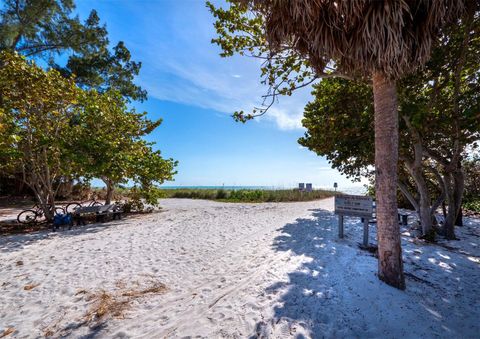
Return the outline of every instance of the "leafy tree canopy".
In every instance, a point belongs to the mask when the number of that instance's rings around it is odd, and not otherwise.
[[[111,91],[100,93],[95,90],[81,92],[72,127],[71,148],[75,149],[69,162],[75,165],[75,172],[85,177],[94,177],[103,179],[107,185],[112,187],[120,183],[126,183],[130,180],[139,185],[148,187],[156,183],[162,183],[166,180],[171,180],[175,173],[174,168],[177,163],[171,159],[162,159],[160,151],[153,151],[153,144],[142,139],[160,125],[161,120],[153,121],[146,119],[146,112],[138,113],[133,109],[127,108],[126,102],[119,92]]]
[[[313,94],[315,99],[307,104],[304,111],[303,125],[307,130],[304,137],[299,139],[299,143],[313,151],[318,155],[326,157],[334,167],[354,180],[360,180],[361,175],[365,175],[368,167],[374,164],[374,142],[373,95],[371,87],[364,83],[339,79],[326,79],[314,86]]]
[[[100,91],[105,91],[112,89],[119,91],[125,98],[142,101],[146,99],[146,92],[138,86],[133,83],[134,77],[138,75],[142,63],[132,61],[130,53],[123,42],[119,42],[111,52],[109,45],[108,33],[105,25],[101,25],[97,12],[93,9],[87,19],[82,23],[78,17],[72,14],[75,8],[73,0],[7,0],[0,11],[0,50],[14,50],[28,57],[44,59],[52,66],[60,70],[65,76],[76,75],[76,82],[83,88],[94,88]],[[69,56],[66,66],[55,65],[55,56],[67,52]]]
[[[415,133],[419,134],[429,155],[434,156],[436,160],[452,161],[457,148],[462,152],[468,144],[475,148],[480,136],[480,41],[477,36],[480,29],[480,15],[478,10],[468,13],[454,26],[446,27],[434,46],[431,59],[424,68],[401,80],[398,84],[400,109],[398,114],[405,119],[400,119],[400,158],[413,158],[412,139],[412,132],[405,123],[407,119]],[[355,82],[342,79],[325,79],[313,87],[314,100],[305,106],[303,125],[308,129],[304,137],[299,139],[299,143],[330,160],[333,167],[354,178],[365,172],[368,166],[374,164],[373,123],[373,96],[371,86],[365,82]]]
[[[1,134],[6,133],[0,145],[0,154],[5,162],[4,166],[22,173],[24,182],[32,189],[41,205],[45,208],[47,204],[53,203],[55,194],[53,182],[62,175],[66,174],[68,167],[62,160],[62,156],[67,152],[65,145],[68,138],[68,129],[73,110],[79,91],[73,80],[65,78],[56,70],[45,71],[31,62],[26,61],[24,57],[4,51],[0,55],[0,83],[1,113],[0,120],[2,124]],[[52,217],[50,210],[44,210],[47,216]]]

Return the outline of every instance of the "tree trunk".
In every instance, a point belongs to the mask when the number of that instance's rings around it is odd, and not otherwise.
[[[456,239],[454,227],[458,222],[459,215],[461,210],[461,206],[464,188],[464,176],[462,168],[458,168],[453,171],[446,173],[444,176],[444,182],[446,193],[448,205],[447,214],[445,219],[445,223],[442,229],[443,235],[448,239]]]
[[[55,203],[53,195],[40,184],[37,181],[30,186],[35,193],[35,196],[39,206],[42,210],[47,221],[52,222],[54,217]]]
[[[53,222],[54,217],[55,213],[55,197],[53,191],[48,191],[47,193],[47,197],[48,205],[46,209],[47,210],[44,210],[46,218],[48,222]],[[45,211],[48,210],[48,213]]]
[[[444,182],[446,194],[447,204],[447,211],[444,224],[442,228],[441,233],[448,239],[452,240],[456,238],[454,230],[454,226],[456,218],[456,212],[454,188],[454,181],[452,173],[446,173],[444,176]]]
[[[423,238],[434,241],[434,236],[432,220],[432,215],[430,211],[431,207],[431,201],[426,179],[425,180],[423,157],[425,152],[421,135],[417,129],[412,124],[408,116],[404,115],[402,117],[406,124],[412,139],[413,143],[414,156],[413,161],[409,161],[405,158],[403,162],[405,167],[414,180],[419,196],[418,208],[417,212],[422,226],[422,232]]]
[[[421,161],[417,163],[409,163],[405,161],[404,163],[405,167],[414,180],[416,189],[417,189],[419,197],[418,200],[418,206],[417,211],[422,228],[422,236],[430,240],[434,240],[433,227],[432,221],[431,206],[431,201],[426,180],[425,181],[424,172],[423,174]],[[420,157],[421,160],[421,154]]]
[[[105,180],[106,186],[106,198],[105,205],[111,204],[111,201],[113,196],[114,188],[114,183],[110,180]]]
[[[420,216],[420,208],[419,204],[415,198],[410,192],[405,183],[400,180],[398,182],[398,186],[400,190],[404,196],[410,203],[413,207],[418,215]]]
[[[23,179],[26,185],[30,187],[33,192],[39,205],[43,212],[45,217],[48,222],[52,222],[54,217],[55,203],[55,195],[53,190],[49,189],[49,185],[45,185],[45,179],[43,178],[34,171],[29,171],[28,176],[23,168]]]
[[[445,217],[446,213],[445,204],[446,194],[445,187],[443,183],[443,179],[438,171],[435,167],[430,167],[430,170],[434,175],[438,183],[438,187],[439,187],[441,192],[440,194],[432,205],[431,208],[430,212],[432,216],[432,218],[435,222],[435,226],[436,224],[436,218],[435,216],[438,208],[441,206]]]
[[[397,178],[398,146],[398,112],[396,86],[395,82],[386,78],[383,74],[376,72],[373,76],[373,83],[375,118],[375,174],[376,196],[376,208],[378,235],[378,254],[379,258],[378,267],[379,278],[391,286],[401,289],[405,289],[400,232],[397,216],[397,198],[396,194]]]
[[[464,183],[465,177],[462,168],[457,168],[453,175],[454,175],[454,201],[456,212],[456,216],[455,225],[459,226],[463,226],[463,218],[461,206],[462,204],[464,189],[465,184]]]
[[[461,207],[457,215],[457,217],[455,223],[456,226],[461,226],[459,227],[463,226],[463,212]]]
[[[425,238],[433,241],[434,237],[432,223],[431,205],[430,196],[428,189],[427,184],[420,169],[416,169],[414,174],[414,178],[419,194],[419,216],[422,228],[422,233]]]

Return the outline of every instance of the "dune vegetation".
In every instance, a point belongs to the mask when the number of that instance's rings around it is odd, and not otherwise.
[[[316,200],[330,197],[336,194],[334,191],[324,190],[315,190],[311,192],[304,192],[294,189],[270,190],[240,189],[242,190],[214,189],[162,189],[161,191],[163,196],[167,198],[180,198],[199,199],[216,200],[228,202],[283,202],[306,201]]]

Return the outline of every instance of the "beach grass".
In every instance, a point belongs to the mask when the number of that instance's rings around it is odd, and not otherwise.
[[[261,202],[285,202],[306,201],[317,200],[327,198],[335,195],[335,191],[325,190],[314,190],[310,192],[303,192],[296,189],[270,190],[246,189],[233,190],[225,189],[183,189],[165,189],[161,190],[165,198],[181,198],[196,199],[215,200],[227,202],[250,202],[254,203]]]

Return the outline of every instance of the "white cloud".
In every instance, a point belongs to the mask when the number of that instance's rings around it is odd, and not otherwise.
[[[301,122],[302,114],[292,114],[285,110],[277,107],[272,107],[267,113],[266,117],[271,120],[274,120],[279,128],[283,130],[300,129],[302,128]]]
[[[135,54],[144,62],[139,82],[149,93],[152,97],[216,110],[228,114],[238,110],[250,111],[261,104],[261,97],[268,89],[260,84],[260,60],[237,56],[224,59],[219,56],[219,48],[211,44],[210,40],[214,37],[213,19],[203,3],[191,2],[177,2],[163,18],[168,23],[155,21],[156,10],[142,10],[141,14],[144,18],[137,29],[143,32],[132,45],[139,47]],[[290,97],[281,97],[266,115],[264,119],[275,123],[282,130],[301,129],[301,121],[304,106],[310,98],[311,88],[305,88]],[[142,25],[149,27],[142,30]]]

